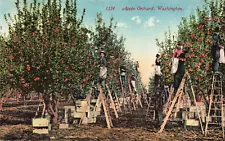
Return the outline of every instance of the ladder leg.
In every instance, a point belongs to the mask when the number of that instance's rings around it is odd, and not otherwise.
[[[205,134],[205,136],[207,136],[207,132],[208,126],[210,116],[211,112],[210,114],[212,103],[213,94],[210,95],[210,100],[208,112],[206,120]]]
[[[141,100],[141,96],[138,96],[138,101],[141,107],[142,109],[143,107]]]
[[[223,109],[224,111],[223,103],[222,101],[222,108],[221,106],[222,110],[221,112],[222,118],[221,116],[222,120],[221,122],[222,122],[221,126],[222,124],[222,130],[223,138],[224,140],[224,121],[225,123],[224,118],[224,113]]]
[[[176,119],[177,115],[178,110],[179,111],[181,100],[183,93],[182,91],[179,96],[178,101],[176,105],[176,109],[174,115],[174,117],[172,118]]]
[[[161,126],[159,131],[157,132],[160,133],[164,130],[164,128],[165,126],[172,111],[176,101],[177,101],[177,99],[180,94],[181,93],[177,93],[174,99],[173,100],[168,112],[165,118],[164,119],[163,124]]]
[[[212,113],[210,113],[213,100],[214,88],[214,75],[212,78],[212,85],[211,83],[212,87],[211,85],[212,90],[211,88],[210,101],[209,105],[208,114],[206,120],[205,134],[206,137],[207,135],[207,133],[209,121],[210,115]]]
[[[115,94],[115,95],[118,107],[118,111],[121,112],[122,112],[120,104],[120,102],[116,93]]]
[[[204,129],[203,128],[202,121],[198,107],[198,106],[195,95],[194,90],[192,86],[192,83],[189,75],[188,74],[189,83],[190,81],[191,89],[192,93],[196,107],[199,120],[202,133],[203,135],[204,133]]]
[[[224,104],[223,93],[222,88],[223,84],[222,86],[222,81],[223,77],[221,75],[220,77],[220,85],[221,99],[221,122],[222,128],[223,140],[224,138],[224,121],[225,123],[224,118],[224,105],[223,102]]]
[[[166,117],[165,117],[162,125],[161,126],[159,131],[157,132],[160,133],[163,131],[166,124],[168,120],[169,116],[170,116],[176,101],[177,101],[178,98],[181,93],[182,89],[183,91],[186,75],[187,77],[187,72],[186,72],[183,77],[179,87],[174,98],[167,114],[166,113]]]
[[[112,105],[116,118],[118,118],[118,114],[116,109],[115,104],[112,97],[111,93],[107,84],[106,83],[106,88],[107,88],[110,99]]]
[[[108,108],[105,100],[106,100],[104,97],[104,95],[102,90],[100,87],[99,91],[100,90],[101,99],[103,106],[104,111],[106,119],[107,125],[107,126],[110,130],[112,126],[112,123],[109,112],[107,108]]]

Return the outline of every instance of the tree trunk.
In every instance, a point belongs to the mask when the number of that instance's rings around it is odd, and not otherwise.
[[[3,99],[1,97],[0,102],[0,111],[4,110],[3,109]]]
[[[25,106],[26,104],[26,96],[23,96],[23,102]]]
[[[21,97],[21,93],[18,91],[14,92],[16,93],[16,101],[19,102],[19,98]]]
[[[43,98],[41,93],[39,91],[38,93],[38,99],[41,100],[43,99],[41,98]]]
[[[52,102],[52,107],[54,112],[53,123],[54,124],[56,124],[58,121],[58,103],[59,103],[57,98],[53,93]]]
[[[32,101],[33,99],[33,94],[31,92],[29,101]]]
[[[6,93],[4,96],[3,94],[0,100],[0,111],[4,110],[3,109],[3,103],[6,102],[9,96],[12,92],[12,89],[8,89],[10,90],[6,91]],[[5,96],[5,98],[3,97]]]
[[[50,97],[50,96],[46,94],[44,94],[43,97],[45,105],[46,105],[46,109],[48,113],[51,117],[52,124],[55,125],[57,123],[58,119],[58,103],[56,98],[55,97],[54,95],[51,102]]]
[[[2,98],[2,103],[6,102],[7,101],[9,96],[12,92],[12,90],[10,90],[6,92],[5,98]]]

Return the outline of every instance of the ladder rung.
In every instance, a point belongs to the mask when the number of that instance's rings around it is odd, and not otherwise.
[[[219,101],[215,101],[211,103],[216,105],[217,103],[217,105],[220,104],[220,105],[224,103],[220,100]]]
[[[214,87],[214,91],[216,89],[222,89],[221,86],[216,86],[218,87]]]
[[[216,116],[210,116],[212,117],[216,117],[214,118],[218,117],[222,117],[223,116],[219,116],[215,115]]]
[[[213,97],[221,97],[221,95],[215,95],[214,93]]]
[[[207,130],[207,132],[215,132],[215,129],[213,130]],[[222,127],[217,127],[216,129],[217,129]]]
[[[217,101],[219,102],[215,102],[211,103],[216,105],[217,104],[223,104],[223,101]]]
[[[221,98],[222,94],[214,93],[213,93],[213,96],[220,96]]]
[[[210,122],[207,124],[216,125],[220,124],[222,123],[218,123],[212,122],[213,123]]]
[[[223,109],[217,108],[211,108],[211,110],[221,110]]]

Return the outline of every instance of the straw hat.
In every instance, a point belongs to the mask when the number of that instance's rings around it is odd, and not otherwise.
[[[100,55],[102,53],[104,53],[105,56],[107,54],[103,51],[100,51]]]

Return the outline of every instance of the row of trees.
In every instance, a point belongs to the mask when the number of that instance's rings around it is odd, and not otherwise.
[[[177,44],[177,41],[181,41],[183,44],[185,49],[189,51],[187,55],[186,70],[188,70],[192,79],[196,84],[200,88],[204,89],[208,88],[210,83],[208,73],[211,72],[211,65],[212,59],[211,55],[212,37],[215,27],[220,26],[220,34],[224,40],[224,26],[225,13],[224,9],[225,5],[225,0],[212,1],[214,0],[205,0],[205,3],[202,9],[196,7],[196,13],[192,15],[188,18],[182,18],[179,27],[178,25],[178,30],[177,35],[172,35],[169,29],[165,34],[165,41],[155,40],[160,49],[160,53],[163,55],[162,62],[162,71],[166,79],[166,82],[170,83],[173,82],[173,77],[170,73],[171,67],[171,60],[173,51]],[[224,45],[225,42],[223,40],[222,44]],[[224,70],[220,70],[223,72],[224,74]]]
[[[117,27],[113,22],[113,18],[110,19],[109,26],[103,21],[101,12],[97,14],[95,29],[91,30],[87,28],[82,24],[85,13],[85,8],[80,19],[77,18],[77,7],[76,0],[67,0],[63,9],[61,0],[47,0],[47,3],[39,3],[35,0],[29,4],[24,0],[23,1],[17,0],[16,2],[17,14],[13,16],[9,14],[5,15],[5,19],[9,27],[9,35],[6,37],[1,36],[0,41],[1,46],[0,63],[1,67],[0,71],[1,83],[1,98],[5,94],[9,87],[15,89],[26,95],[32,91],[44,94],[46,105],[52,109],[51,113],[55,113],[53,117],[57,118],[57,106],[51,108],[52,105],[57,105],[58,101],[58,97],[70,94],[79,95],[78,90],[82,89],[87,93],[93,81],[98,78],[99,68],[98,64],[99,60],[99,52],[103,49],[106,53],[108,71],[108,76],[107,80],[112,88],[117,88],[116,91],[120,87],[119,76],[119,68],[121,65],[125,65],[130,73],[134,72],[136,63],[130,60],[129,53],[125,51],[124,44],[125,39],[122,37],[118,37],[113,30]],[[49,103],[49,96],[52,95],[53,103]]]

